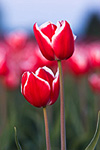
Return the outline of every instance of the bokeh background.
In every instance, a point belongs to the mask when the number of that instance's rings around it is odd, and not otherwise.
[[[45,146],[45,133],[43,115],[42,108],[36,108],[30,105],[24,98],[21,93],[21,76],[24,71],[35,71],[37,68],[45,65],[49,67],[55,72],[57,68],[56,62],[50,62],[43,57],[40,52],[34,37],[33,29],[33,25],[36,21],[40,25],[45,22],[48,21],[55,23],[60,20],[66,20],[69,22],[73,32],[77,37],[75,44],[75,52],[71,59],[67,61],[62,61],[64,76],[65,98],[66,126],[67,144],[68,150],[84,150],[92,138],[94,134],[96,126],[97,118],[98,111],[100,110],[100,0],[75,0],[77,1],[72,0],[68,1],[64,0],[36,0],[38,1],[30,0],[0,0],[0,150],[17,150],[15,143],[14,136],[14,126],[18,127],[17,128],[18,134],[18,138],[23,150],[35,150],[37,149],[42,150],[46,149]],[[50,132],[52,150],[60,150],[60,117],[59,106],[60,104],[59,97],[57,101],[53,106],[48,107],[48,113]],[[99,141],[96,150],[100,150],[100,139]]]

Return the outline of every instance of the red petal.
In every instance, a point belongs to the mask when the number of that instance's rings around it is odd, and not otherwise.
[[[55,78],[52,83],[52,87],[51,96],[50,100],[49,105],[51,105],[55,103],[59,95],[60,86],[59,83],[59,70],[58,70],[55,76]]]
[[[50,70],[49,68],[45,66],[46,67],[38,68],[37,72],[36,70],[36,75],[41,78],[43,79],[49,83],[51,88],[52,88],[52,83],[54,79],[54,75],[52,71],[51,72],[51,68]]]
[[[23,90],[24,91],[25,82],[26,83],[28,78],[30,74],[29,72],[24,72],[22,76],[21,85],[21,93],[24,94]]]
[[[71,30],[70,25],[66,22],[68,21],[63,21],[58,23],[60,24],[59,28],[58,26],[55,33],[53,37],[52,38],[52,46],[56,57],[61,60],[63,59],[67,59],[68,58],[73,54],[74,48],[74,39],[73,34]]]
[[[36,23],[35,23],[33,27],[34,32],[37,42],[42,53],[44,57],[48,59],[49,60],[54,60],[54,53],[51,45],[50,40],[38,27]]]
[[[55,33],[55,29],[56,31],[57,26],[51,23],[51,22],[47,22],[45,23],[40,26],[40,30],[50,39],[51,42],[52,38],[52,37]]]
[[[44,80],[36,76],[35,74],[31,73],[30,74],[27,79],[26,82],[22,83],[22,88],[23,86],[22,90],[23,90],[22,92],[24,96],[30,104],[34,105],[36,107],[42,107],[46,106],[50,98],[50,87],[47,81]],[[22,82],[24,80],[23,78]]]

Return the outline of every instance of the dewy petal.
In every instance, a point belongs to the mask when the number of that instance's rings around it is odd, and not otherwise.
[[[37,41],[40,49],[44,57],[48,59],[49,60],[54,60],[54,54],[51,44],[50,40],[39,28],[36,23],[35,23],[33,27],[34,33]]]
[[[42,107],[46,106],[50,99],[50,87],[48,82],[40,78],[33,73],[30,73],[27,77],[29,78],[25,81],[27,82],[23,82],[24,80],[23,78],[27,79],[23,76],[22,79],[22,88],[23,86],[22,90],[22,93],[29,103],[35,106],[36,107]]]
[[[72,31],[69,24],[68,25],[67,21],[61,21],[63,22],[59,22],[59,27],[57,24],[57,28],[55,32],[55,33],[52,38],[52,47],[54,51],[56,57],[61,60],[66,59],[67,59],[73,54],[74,48],[74,39]]]
[[[55,74],[55,79],[53,80],[52,85],[51,97],[49,102],[48,105],[51,105],[55,103],[59,95],[60,86],[59,83],[59,70],[58,68],[56,75]]]

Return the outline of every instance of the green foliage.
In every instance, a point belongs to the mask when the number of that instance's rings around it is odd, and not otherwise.
[[[87,78],[87,77],[82,78],[78,79],[68,74],[67,74],[64,79],[65,93],[65,107],[66,127],[67,149],[70,150],[84,150],[90,141],[94,134],[95,129],[97,120],[97,115],[100,107],[98,104],[98,96],[93,93],[88,85]],[[2,133],[0,136],[0,150],[17,150],[17,149],[14,138],[14,129],[13,131],[14,126],[16,126],[18,130],[18,140],[23,150],[44,150],[46,149],[45,142],[45,133],[43,116],[43,112],[42,108],[34,108],[36,107],[30,105],[24,98],[20,92],[20,88],[14,91],[8,91],[6,92],[7,104],[7,121]],[[60,112],[59,110],[60,106],[60,102],[59,97],[57,101],[54,105],[48,107],[48,115],[50,131],[51,145],[51,149],[54,150],[60,150]],[[95,149],[95,150],[99,150],[100,148],[100,138],[99,140]],[[2,119],[1,117],[0,122]]]
[[[14,127],[15,133],[15,139],[16,145],[18,150],[22,150],[22,149],[18,141],[17,135],[17,131],[16,127]]]
[[[98,118],[96,130],[93,138],[90,143],[85,150],[94,150],[97,144],[100,134],[100,112],[99,110],[98,117]]]

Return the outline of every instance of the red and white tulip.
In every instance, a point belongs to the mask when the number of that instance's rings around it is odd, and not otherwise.
[[[29,103],[36,107],[45,107],[47,105],[51,105],[56,102],[57,99],[59,94],[59,71],[57,71],[55,77],[52,71],[47,67],[40,67],[42,68],[38,68],[35,73],[31,72],[26,72],[22,75],[21,90],[22,93],[26,99]]]
[[[33,27],[33,28],[36,39],[40,49],[45,58],[49,60],[61,60],[68,59],[73,54],[74,50],[74,36],[70,27],[69,23],[66,21],[61,21],[57,22],[57,25],[56,25],[50,22],[47,22],[43,24],[42,24],[39,28],[36,22]]]

